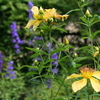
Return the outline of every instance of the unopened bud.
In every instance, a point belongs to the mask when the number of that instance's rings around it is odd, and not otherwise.
[[[39,50],[38,46],[36,49]]]
[[[75,54],[72,56],[77,57],[78,57],[78,54],[77,53],[73,53]]]
[[[67,38],[64,38],[64,42],[67,46],[69,43],[69,42]]]
[[[40,30],[41,33],[44,33],[44,30]]]
[[[86,1],[82,0],[80,1],[84,2]]]
[[[99,51],[98,51],[94,53],[93,56],[96,57],[99,53]]]
[[[99,48],[96,46],[93,47],[98,51],[99,51]]]
[[[34,63],[35,64],[37,65],[39,63],[35,58]]]
[[[92,16],[87,8],[85,15],[88,17],[92,17]]]

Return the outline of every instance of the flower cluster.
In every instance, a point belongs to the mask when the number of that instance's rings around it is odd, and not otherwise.
[[[51,78],[48,78],[46,82],[47,84],[47,88],[50,88],[52,83],[52,82]]]
[[[57,53],[55,53],[50,57],[53,59],[55,60],[52,62],[53,65],[58,66],[58,57]]]
[[[7,73],[8,74],[4,77],[12,79],[16,78],[16,74],[14,70],[13,72],[14,67],[13,66],[14,62],[13,61],[9,61],[8,64],[8,69],[6,71]]]
[[[76,81],[72,84],[72,88],[74,92],[78,92],[77,91],[82,89],[82,88],[86,86],[87,82],[87,79],[89,79],[93,88],[96,92],[99,92],[100,90],[100,81],[97,79],[100,79],[100,71],[95,71],[94,69],[84,66],[86,67],[81,67],[80,70],[81,74],[73,74],[67,77],[67,79],[75,78],[82,77],[84,78],[78,81]]]
[[[14,46],[15,50],[16,48],[16,53],[20,53],[21,52],[19,44],[24,44],[24,40],[21,40],[17,32],[17,29],[16,22],[13,22],[12,25],[10,25],[11,32],[13,40],[12,39],[12,43],[16,44]]]
[[[38,8],[37,6],[33,6],[31,10],[33,12],[33,16],[34,20],[29,20],[28,25],[27,23],[26,28],[31,28],[29,27],[33,26],[33,30],[37,30],[35,29],[41,24],[39,23],[44,22],[50,20],[51,20],[53,23],[54,19],[58,19],[62,18],[62,20],[63,22],[65,17],[67,20],[68,16],[69,15],[61,15],[57,13],[55,8],[49,9],[43,9],[42,7]]]
[[[3,63],[2,57],[3,58],[1,51],[0,53],[0,72],[1,72],[3,65],[2,66]]]
[[[57,53],[54,53],[51,57],[51,59],[55,60],[51,63],[55,66],[52,70],[54,74],[58,74],[58,69],[56,68],[58,65],[58,57]],[[49,54],[51,51],[51,43],[49,43],[47,44],[48,52]]]
[[[31,19],[33,19],[32,14],[31,8],[35,5],[30,1],[28,2],[29,8],[28,12],[29,12],[28,18],[29,17]]]

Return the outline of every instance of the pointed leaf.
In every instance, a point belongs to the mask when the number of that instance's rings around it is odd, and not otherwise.
[[[100,33],[100,30],[97,31],[91,34],[93,35],[89,38],[92,39],[99,33]]]

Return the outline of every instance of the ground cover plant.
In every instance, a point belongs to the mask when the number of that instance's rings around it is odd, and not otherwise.
[[[99,4],[100,2],[92,0],[73,0],[73,4],[66,0],[60,2],[59,0],[51,1],[42,0],[38,1],[31,1],[25,0],[24,3],[16,0],[16,4],[13,5],[14,1],[11,0],[8,7],[2,4],[2,9],[8,11],[8,13],[4,12],[2,16],[4,15],[11,14],[8,18],[9,20],[5,27],[9,26],[9,30],[8,28],[1,32],[7,32],[7,36],[3,34],[1,39],[0,46],[1,46],[0,51],[0,100],[99,100],[100,96],[100,56],[99,35],[100,31],[98,27],[100,21],[100,17],[98,13],[92,12],[93,7],[92,9],[91,4],[95,3]],[[16,7],[18,10],[18,4],[20,9],[26,12],[19,12],[20,14],[9,12],[8,10],[11,6],[12,11],[16,13]],[[64,2],[71,3],[68,5],[73,5],[73,10],[69,7],[65,6]],[[2,25],[7,21],[0,21]],[[63,6],[64,3],[65,8],[64,10]],[[7,19],[7,17],[5,15],[5,19]],[[58,10],[59,6],[61,9]]]

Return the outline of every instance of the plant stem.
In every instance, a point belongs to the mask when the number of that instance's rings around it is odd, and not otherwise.
[[[88,91],[89,85],[87,81],[87,84],[86,95],[87,100],[90,100],[90,97]]]
[[[66,75],[63,80],[61,85],[60,86],[53,99],[54,100],[55,100],[55,99],[61,88],[66,78]],[[69,100],[69,99],[68,98],[68,100]]]

